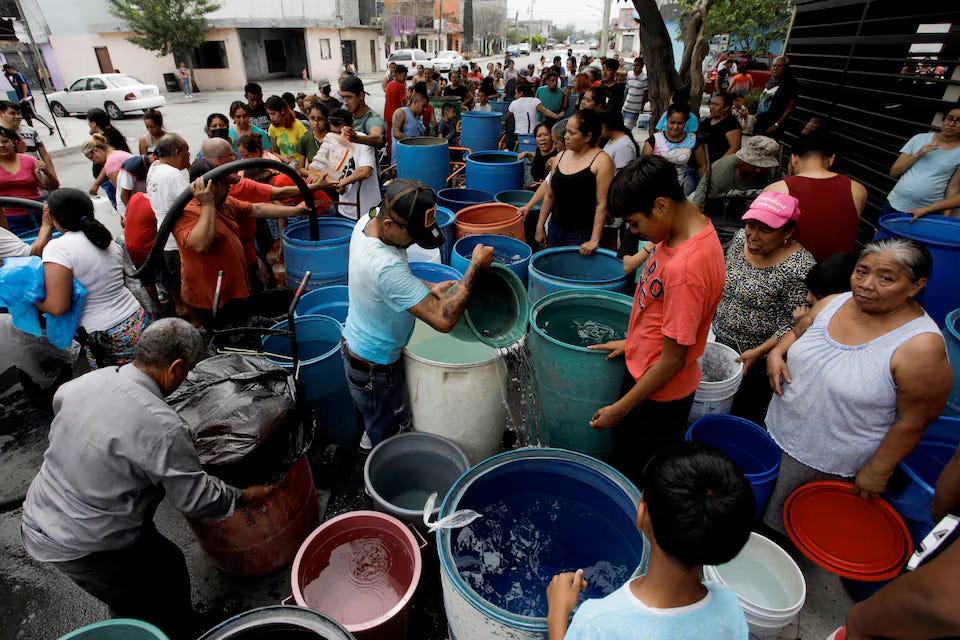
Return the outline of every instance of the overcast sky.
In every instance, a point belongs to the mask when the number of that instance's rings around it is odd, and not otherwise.
[[[562,27],[571,23],[583,29],[594,31],[599,29],[602,18],[604,0],[533,0],[533,19],[548,19],[553,21],[555,25]],[[508,0],[508,18],[512,21],[519,10],[519,20],[530,19],[530,0]],[[611,15],[616,15],[618,6],[624,7],[628,5],[621,1],[612,0]]]

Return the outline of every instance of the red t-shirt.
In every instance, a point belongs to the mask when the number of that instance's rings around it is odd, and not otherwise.
[[[151,205],[145,193],[137,192],[130,197],[126,210],[124,229],[124,241],[127,252],[135,265],[142,265],[146,260],[157,233],[157,220]]]
[[[268,184],[263,184],[242,176],[238,183],[230,187],[229,193],[230,197],[248,203],[261,203],[270,201],[273,187]],[[238,219],[239,236],[243,245],[247,265],[256,263],[258,259],[256,252],[255,238],[256,234],[256,220],[246,215]]]
[[[392,118],[395,110],[403,106],[407,96],[405,84],[394,80],[388,83],[385,92],[385,96],[384,119],[388,126],[392,128]]]
[[[200,309],[212,309],[219,270],[224,271],[220,302],[221,307],[228,301],[236,298],[243,299],[249,296],[249,283],[247,265],[242,244],[240,240],[238,221],[252,214],[252,205],[227,196],[226,201],[217,209],[215,227],[215,240],[207,253],[198,253],[188,247],[189,236],[200,219],[202,205],[194,198],[184,208],[183,214],[175,225],[174,234],[181,256],[181,294],[185,303]]]
[[[660,358],[664,336],[688,347],[684,368],[663,386],[648,397],[653,400],[665,402],[684,398],[695,392],[702,376],[697,360],[703,353],[709,330],[725,284],[724,254],[715,228],[708,222],[707,228],[672,249],[662,242],[656,245],[646,262],[636,292],[628,328],[625,357],[629,373],[637,380]]]

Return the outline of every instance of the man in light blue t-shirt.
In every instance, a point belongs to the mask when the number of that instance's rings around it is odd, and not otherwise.
[[[365,431],[360,450],[368,450],[386,438],[411,428],[411,417],[401,356],[401,351],[411,337],[417,317],[442,333],[451,331],[464,312],[479,270],[488,267],[493,261],[493,248],[477,244],[470,265],[462,280],[429,285],[412,274],[407,261],[406,248],[415,243],[427,249],[435,249],[444,243],[444,235],[435,222],[436,200],[434,192],[418,181],[395,180],[387,184],[382,205],[360,218],[351,236],[349,264],[349,309],[343,333],[342,354],[348,385],[356,405],[364,419]]]
[[[701,566],[721,564],[734,558],[748,540],[755,513],[755,500],[749,483],[730,459],[716,449],[695,443],[684,443],[660,452],[649,461],[643,472],[643,490],[636,523],[651,545],[648,571],[642,576],[631,580],[605,598],[584,601],[570,622],[570,614],[576,606],[580,590],[586,587],[581,570],[555,576],[548,588],[548,640],[748,640],[748,627],[736,593],[716,582],[701,583]]]

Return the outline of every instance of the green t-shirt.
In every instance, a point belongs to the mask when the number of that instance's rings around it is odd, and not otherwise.
[[[559,88],[552,92],[547,86],[543,86],[537,89],[536,96],[545,108],[556,113],[561,113],[564,95]]]
[[[302,136],[297,142],[296,151],[300,156],[304,157],[307,165],[309,165],[319,150],[319,144],[311,130],[307,135]]]

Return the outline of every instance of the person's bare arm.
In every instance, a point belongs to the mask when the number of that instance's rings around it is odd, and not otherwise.
[[[70,309],[73,285],[73,270],[55,263],[45,262],[43,265],[44,271],[45,300],[35,303],[36,308],[41,312],[56,316],[62,315]]]
[[[654,150],[649,141],[645,141],[643,145],[642,150],[642,156],[650,156],[654,154]]]
[[[614,173],[614,167],[611,157],[602,151],[597,157],[594,166],[596,178],[596,196],[597,202],[595,210],[593,227],[590,240],[582,244],[579,252],[584,255],[591,255],[599,245],[600,240],[607,217],[607,197]]]
[[[924,145],[916,152],[911,154],[905,153],[901,153],[890,169],[890,175],[895,178],[898,178],[911,168],[915,162],[931,151],[939,147],[934,141]]]
[[[385,133],[383,128],[378,126],[371,127],[368,135],[359,134],[350,126],[348,136],[351,141],[381,149],[386,144],[385,137]]]
[[[543,199],[537,225],[535,236],[535,241],[540,244],[545,244],[547,239],[545,227],[553,206],[555,198],[555,194],[550,183],[545,180],[546,190]]]
[[[40,156],[40,160],[44,163],[46,172],[54,178],[58,178],[53,161],[49,153],[46,148],[46,146],[42,144],[38,146],[37,150]]]
[[[550,188],[549,183],[544,179],[539,185],[533,196],[531,198],[524,206],[518,208],[518,212],[525,218],[529,215],[531,211],[535,206],[543,201],[547,192]]]
[[[960,170],[957,170],[952,177],[948,186],[945,198],[928,206],[914,209],[907,212],[913,215],[912,221],[915,221],[921,217],[934,213],[941,213],[944,215],[951,215],[951,209],[960,208]]]
[[[706,159],[704,149],[702,145],[698,145],[695,150],[693,155],[694,167],[698,174],[698,176],[703,176],[706,171]]]
[[[368,166],[362,166],[358,168],[349,176],[340,180],[338,191],[343,188],[342,194],[347,185],[372,177],[374,172],[372,167]]]
[[[561,119],[562,115],[556,113],[544,107],[542,103],[537,104],[537,112],[549,118],[557,120]]]
[[[792,98],[788,103],[786,108],[781,116],[777,121],[778,127],[782,127],[785,122],[789,116],[795,108],[797,104],[797,98]]]
[[[425,322],[438,331],[448,333],[452,330],[465,311],[471,293],[480,269],[488,267],[492,263],[493,257],[493,248],[477,245],[474,249],[471,262],[463,278],[448,289],[441,298],[437,298],[432,291],[417,304],[409,310],[414,316]]]
[[[405,112],[401,109],[397,109],[394,113],[392,119],[392,134],[397,140],[408,137],[402,131],[406,121]]]
[[[725,136],[730,146],[724,155],[725,156],[735,154],[740,149],[742,136],[742,128],[737,128],[727,132]]]
[[[191,191],[201,205],[201,213],[198,221],[188,236],[187,243],[188,248],[198,253],[207,253],[216,241],[216,208],[213,189],[213,181],[206,181],[201,177],[194,181],[190,186]]]
[[[147,153],[148,143],[145,137],[141,137],[138,144],[139,154],[143,155]]]
[[[829,302],[837,296],[831,295],[821,299],[797,322],[796,326],[781,337],[778,344],[767,354],[767,375],[772,390],[779,395],[783,394],[782,382],[792,383],[786,359],[788,350],[806,331],[812,324],[815,318]]]
[[[270,149],[273,153],[277,155],[281,155],[277,142],[276,138],[272,136],[269,136],[270,145]]]
[[[868,193],[866,187],[861,183],[857,181],[851,181],[851,194],[859,217],[862,213],[867,201]]]
[[[89,190],[90,195],[97,195],[99,189],[102,184],[108,181],[107,175],[105,169],[101,169],[99,174],[95,181],[91,186]]]
[[[762,190],[765,192],[775,192],[780,193],[789,194],[789,188],[784,180],[780,180],[769,185]]]
[[[48,191],[53,191],[59,188],[59,181],[55,173],[51,172],[44,161],[40,160],[36,164],[35,179]]]
[[[892,375],[897,389],[897,419],[888,431],[874,455],[856,474],[855,484],[861,496],[870,497],[882,494],[886,489],[888,479],[898,464],[911,453],[921,439],[926,426],[939,417],[946,403],[952,383],[952,371],[947,360],[943,339],[937,334],[922,334],[913,338],[896,350],[891,360]]]
[[[276,203],[255,203],[251,204],[252,210],[250,218],[284,218],[296,216],[305,213],[308,208],[306,203],[302,202],[294,206],[290,206]]]

